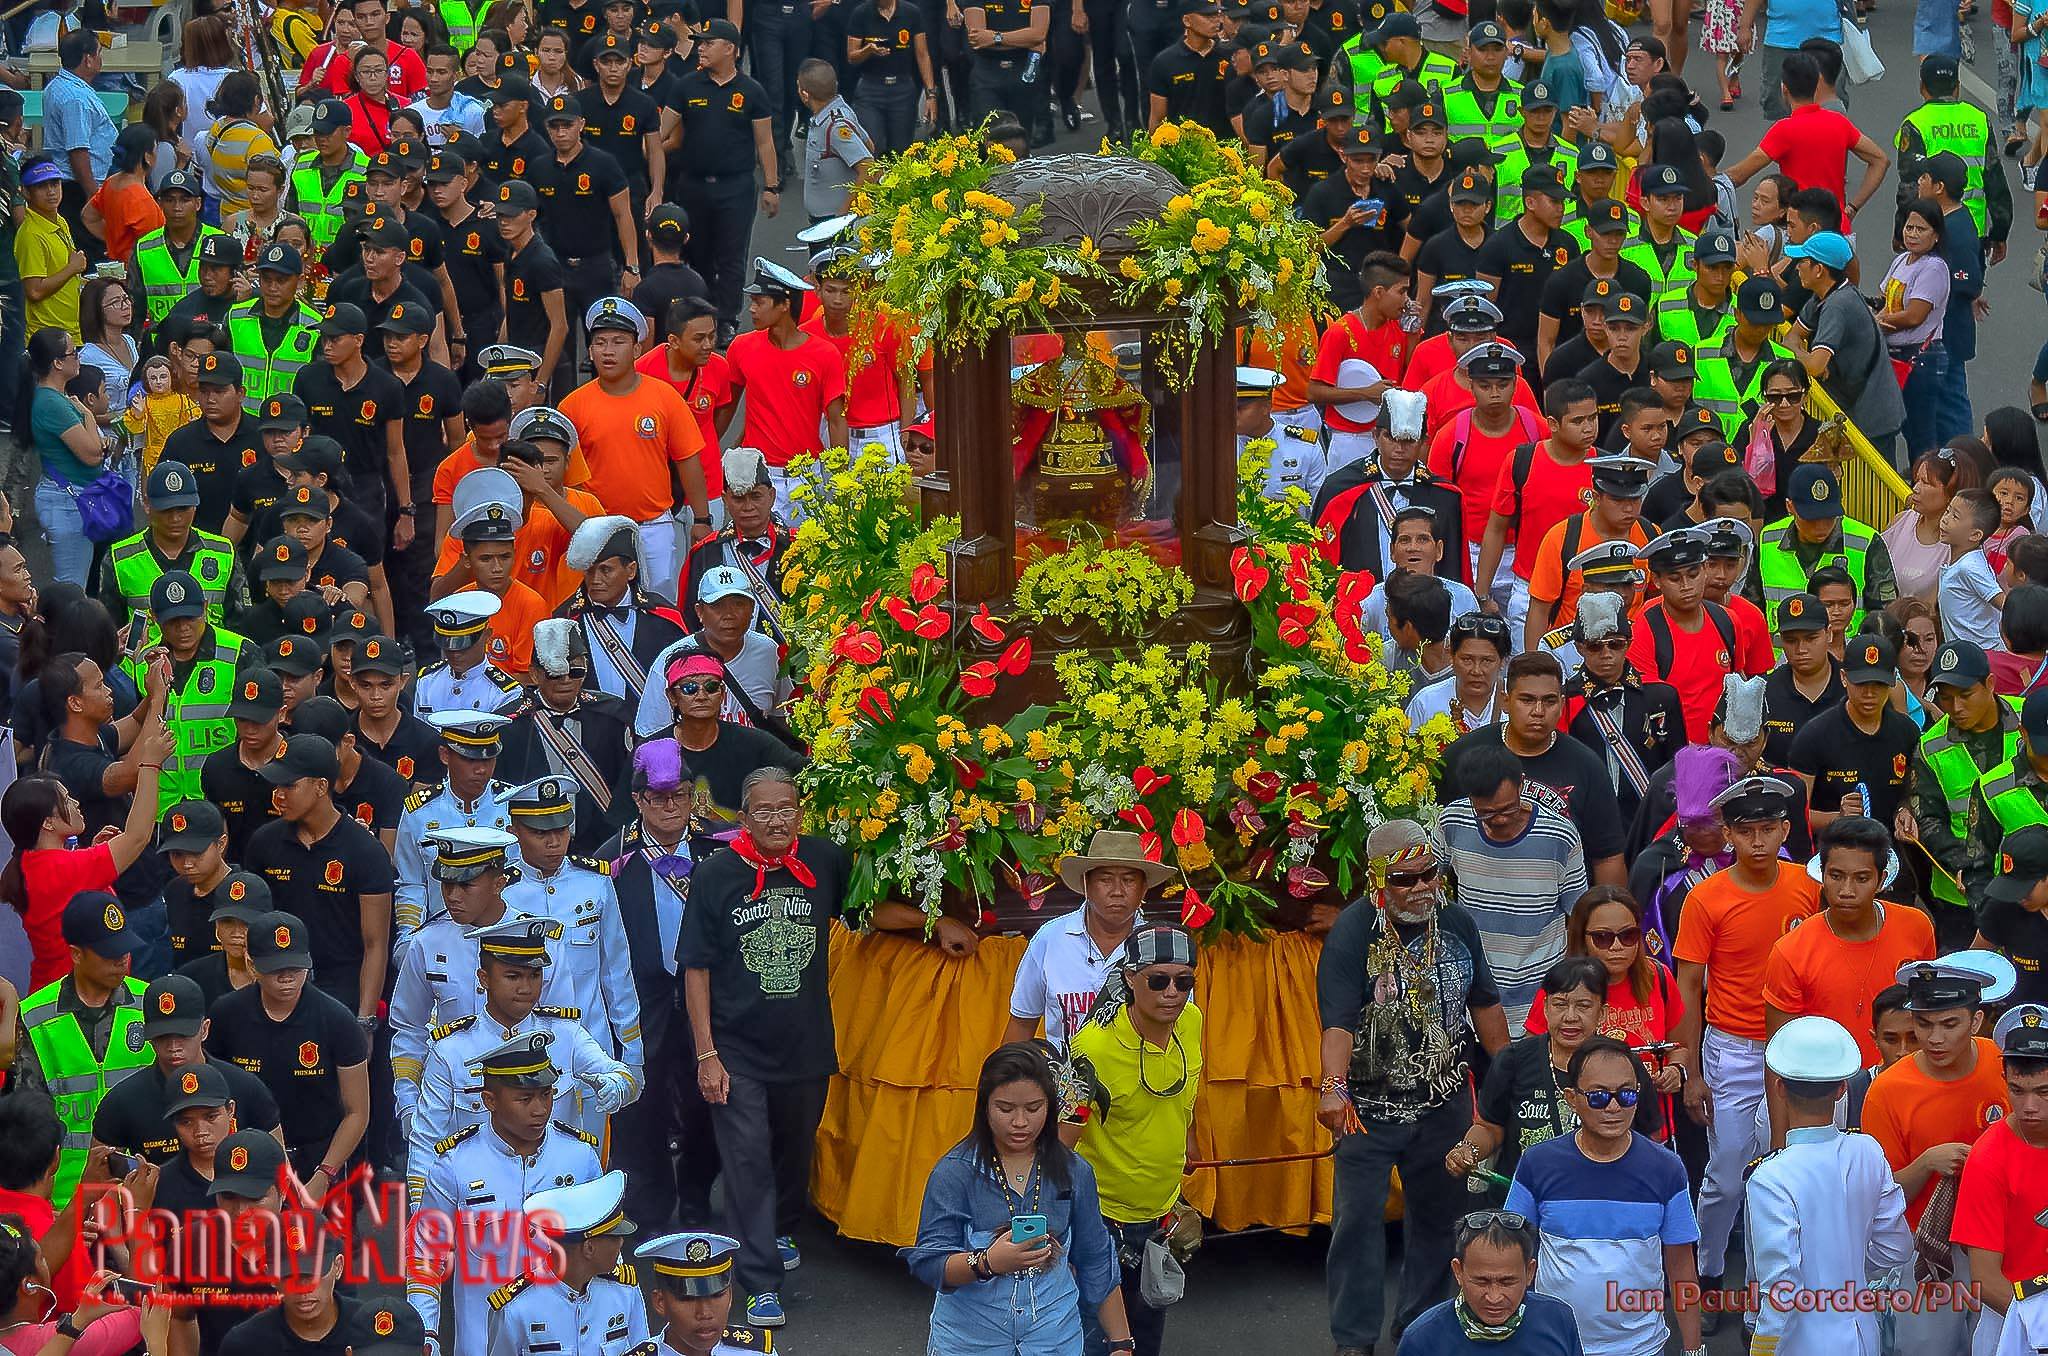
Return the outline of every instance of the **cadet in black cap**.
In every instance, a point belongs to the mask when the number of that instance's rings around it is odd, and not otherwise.
[[[633,214],[629,182],[617,159],[585,140],[583,115],[579,95],[559,95],[545,104],[544,125],[553,153],[532,175],[543,205],[542,223],[546,241],[563,267],[564,300],[572,325],[596,299],[639,283],[639,226]],[[577,384],[573,367],[557,369],[551,389],[565,394]],[[609,242],[615,235],[624,244],[624,277],[615,279]],[[569,359],[571,345],[564,345],[562,357]]]
[[[469,193],[474,174],[472,162],[451,144],[429,159],[424,172],[425,195],[443,239],[442,263],[455,299],[455,313],[461,317],[460,357],[450,352],[450,364],[466,381],[482,374],[481,351],[497,341],[501,330],[504,299],[496,271],[506,252],[496,224],[480,215]]]
[[[232,236],[215,232],[201,235],[197,252],[197,289],[181,291],[166,313],[150,325],[144,353],[166,354],[168,336],[178,333],[180,327],[194,318],[203,318],[224,327],[228,314],[238,303],[235,285],[245,261],[241,243]]]
[[[1828,646],[1828,621],[1823,604],[1815,595],[1801,592],[1780,600],[1775,611],[1773,629],[1786,660],[1770,673],[1765,696],[1766,763],[1773,766],[1789,766],[1793,739],[1807,724],[1839,706],[1845,694],[1840,667]]]
[[[1300,202],[1299,214],[1320,228],[1333,260],[1328,270],[1329,298],[1341,310],[1355,310],[1364,300],[1365,294],[1359,270],[1366,256],[1374,251],[1399,250],[1405,206],[1386,192],[1384,183],[1376,176],[1381,156],[1378,140],[1367,126],[1354,122],[1339,145],[1341,172],[1318,181]]]
[[[1261,168],[1298,137],[1314,135],[1316,127],[1315,97],[1322,67],[1316,52],[1306,40],[1287,41],[1278,34],[1258,43],[1253,50],[1254,72],[1273,67],[1280,85],[1273,97],[1254,99],[1241,113],[1245,144]]]
[[[491,187],[525,179],[550,156],[548,143],[532,124],[540,115],[541,97],[523,73],[506,73],[488,94],[490,127],[484,133],[479,156],[475,157],[484,184]]]
[[[758,158],[762,184],[761,211],[777,212],[784,175],[778,148],[788,143],[789,116],[754,79],[738,73],[740,30],[722,18],[706,22],[697,35],[697,67],[683,74],[672,106],[680,110],[684,144],[693,147],[670,194],[689,214],[692,229],[688,261],[705,277],[718,310],[721,342],[730,337],[736,327],[756,206],[754,186]],[[785,54],[786,72],[778,70],[778,84],[794,79],[794,60]],[[794,99],[793,91],[778,91],[778,98]],[[757,18],[776,12],[763,8]]]
[[[1280,177],[1300,201],[1322,178],[1342,172],[1341,146],[1348,137],[1354,122],[1356,107],[1348,90],[1339,85],[1327,84],[1315,93],[1312,104],[1319,130],[1314,134],[1300,134],[1279,149]]]
[[[1151,60],[1144,79],[1148,110],[1148,125],[1156,126],[1163,120],[1190,120],[1207,127],[1220,138],[1234,136],[1225,94],[1231,73],[1228,55],[1218,44],[1223,28],[1222,7],[1214,0],[1178,0],[1181,38]],[[1016,61],[1021,72],[1027,49],[1045,37],[1044,26],[1032,22],[1033,8],[1013,27],[1026,30],[1027,36],[1008,37],[999,45],[981,48],[976,68],[977,80],[991,97],[1004,88],[1004,62]],[[994,2],[983,6],[986,28],[997,30],[1005,6]],[[979,113],[1005,107],[1021,112],[1034,106],[1028,101],[974,106]],[[970,18],[970,46],[974,29]]]
[[[2018,981],[2012,998],[2018,1003],[2033,1004],[2048,1000],[2048,883],[2048,816],[2023,823],[2014,821],[2011,828],[1989,830],[1999,838],[1995,852],[1995,870],[1985,889],[1977,926],[1983,942],[2014,961]],[[2005,794],[2029,797],[2038,808],[2040,800],[2026,788],[2009,785],[2001,788]]]
[[[1890,642],[1873,630],[1848,637],[1842,672],[1846,693],[1841,705],[1814,718],[1793,739],[1788,762],[1810,786],[1810,820],[1816,832],[1841,814],[1866,814],[1889,827],[1894,825],[1910,778],[1913,755],[1921,740],[1917,725],[1890,705],[1890,690],[1897,677],[1896,656]]]
[[[170,1164],[182,1151],[173,1123],[177,1113],[189,1107],[234,1105],[236,1119],[247,1129],[274,1131],[279,1119],[276,1101],[260,1081],[232,1064],[209,1058],[205,1050],[208,1002],[204,987],[182,972],[153,981],[141,996],[141,1035],[152,1047],[154,1067],[139,1071],[110,1088],[93,1115],[92,1138],[96,1143],[161,1164]]]
[[[355,303],[337,302],[319,329],[321,362],[302,370],[292,387],[306,402],[312,434],[331,439],[343,449],[343,463],[350,476],[350,497],[381,529],[388,503],[397,503],[399,524],[392,529],[391,547],[402,550],[413,530],[412,483],[398,421],[402,416],[403,390],[389,372],[368,362],[366,343],[371,327],[367,313]],[[406,304],[425,304],[414,292]]]
[[[649,214],[648,247],[652,261],[639,285],[629,292],[634,305],[657,327],[665,327],[672,306],[685,296],[708,301],[708,288],[702,276],[683,259],[692,232],[688,213],[674,204],[661,204]]]
[[[202,417],[178,427],[166,438],[160,457],[186,465],[197,481],[200,499],[191,522],[205,533],[221,533],[230,511],[234,478],[242,467],[261,454],[262,444],[254,418],[245,418],[242,366],[232,353],[215,351],[198,358],[198,403]],[[216,347],[225,347],[225,334],[214,331]]]
[[[366,320],[366,334],[385,328],[395,309],[428,316],[427,333],[437,333],[443,300],[439,280],[429,270],[439,268],[440,233],[433,230],[433,257],[414,260],[413,251],[425,249],[408,224],[380,207],[343,238],[359,250],[360,263],[334,281],[326,294],[329,305],[351,304],[361,310]],[[386,365],[381,344],[372,343],[366,356],[380,366]],[[433,229],[423,216],[417,228],[423,231]],[[460,317],[449,327],[459,334]],[[337,255],[347,247],[338,243]]]
[[[1651,281],[1639,266],[1620,257],[1622,248],[1632,225],[1627,208],[1615,200],[1603,198],[1573,206],[1563,227],[1583,251],[1548,276],[1540,300],[1535,352],[1537,365],[1547,367],[1552,353],[1584,332],[1581,310],[1585,294],[1595,281],[1605,281],[1625,292],[1647,295]],[[1583,190],[1585,170],[1583,153],[1579,173]]]
[[[1525,354],[1537,352],[1538,323],[1545,287],[1555,272],[1568,266],[1579,252],[1575,241],[1560,229],[1567,190],[1565,178],[1553,164],[1539,162],[1530,164],[1515,185],[1521,199],[1519,215],[1499,228],[1481,250],[1477,260],[1478,276],[1496,285],[1494,300],[1504,317],[1500,333]],[[1503,179],[1502,200],[1497,201],[1497,211],[1505,211],[1505,196],[1509,191]]]
[[[524,178],[501,183],[496,194],[498,227],[504,248],[505,341],[540,354],[540,381],[561,381],[557,366],[570,351],[571,320],[566,298],[567,272],[559,257],[538,231],[541,200],[534,185]],[[551,150],[545,162],[538,162],[532,173],[547,178],[553,158]]]
[[[585,132],[592,147],[608,154],[624,174],[631,200],[631,221],[644,221],[648,202],[660,202],[666,193],[666,158],[661,143],[661,110],[654,99],[642,91],[635,76],[635,50],[648,40],[645,31],[603,34],[586,46],[594,82],[578,96]]]
[[[234,723],[235,742],[208,755],[202,767],[200,781],[203,798],[221,808],[229,838],[229,859],[241,862],[250,836],[271,817],[272,787],[260,771],[283,750],[283,738],[279,731],[283,700],[281,678],[266,667],[249,667],[234,675],[227,714]]]
[[[462,384],[453,369],[430,355],[436,319],[426,308],[393,299],[379,326],[378,349],[402,396],[401,437],[413,483],[413,501],[424,515],[431,499],[433,473],[451,448],[460,446],[466,432],[462,417]],[[416,520],[416,534],[410,548],[390,555],[385,561],[388,590],[394,599],[402,601],[396,612],[417,619],[417,606],[427,598],[439,546],[426,522]],[[398,624],[399,631],[420,629],[415,625]]]

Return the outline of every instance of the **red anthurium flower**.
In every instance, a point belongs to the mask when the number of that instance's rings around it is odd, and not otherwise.
[[[1287,874],[1287,888],[1290,894],[1297,898],[1308,898],[1328,887],[1330,882],[1327,874],[1314,866],[1302,865],[1290,869]]]
[[[1148,832],[1141,835],[1141,850],[1147,859],[1156,863],[1163,861],[1163,839],[1155,832]]]
[[[1264,556],[1248,548],[1240,547],[1233,552],[1231,559],[1231,570],[1235,594],[1240,601],[1248,602],[1260,595],[1270,578],[1270,571],[1257,562]]]
[[[982,927],[993,928],[999,923],[998,916],[993,909],[985,909],[981,911],[980,919]]]
[[[947,614],[934,604],[926,603],[915,615],[913,623],[906,628],[912,630],[915,635],[925,639],[937,639],[946,635],[952,625]]]
[[[1301,648],[1307,644],[1310,638],[1310,630],[1320,613],[1311,605],[1300,603],[1283,603],[1276,609],[1278,638],[1293,648]]]
[[[1305,601],[1312,593],[1310,569],[1314,554],[1311,548],[1298,542],[1289,546],[1289,559],[1283,574],[1283,581],[1295,599]]]
[[[1251,800],[1240,798],[1229,812],[1229,819],[1235,829],[1242,834],[1257,834],[1265,829],[1265,821],[1257,813]]]
[[[878,686],[865,687],[857,701],[857,709],[877,723],[893,721],[895,714],[893,703],[888,693]]]
[[[1255,879],[1264,877],[1273,868],[1276,858],[1275,852],[1270,848],[1260,848],[1247,859],[1246,867],[1250,876]]]
[[[1029,637],[1021,637],[1009,644],[997,661],[997,667],[1002,673],[1014,676],[1023,674],[1029,665],[1032,652],[1032,643]]]
[[[1034,833],[1042,826],[1047,815],[1044,805],[1040,801],[1019,801],[1009,808],[1022,831]]]
[[[1208,925],[1215,917],[1215,911],[1192,888],[1184,889],[1182,902],[1181,921],[1183,927],[1193,930],[1198,930]]]
[[[1035,873],[1025,873],[1020,880],[1020,890],[1024,894],[1028,908],[1035,912],[1042,909],[1045,897],[1054,883],[1054,879]]]
[[[1175,813],[1172,821],[1171,836],[1177,846],[1185,848],[1201,841],[1206,836],[1207,828],[1201,816],[1195,810],[1184,808]]]
[[[986,662],[977,662],[963,669],[960,681],[961,690],[971,698],[984,698],[992,694],[996,685],[997,672],[993,664]]]
[[[1308,822],[1300,810],[1291,809],[1288,812],[1287,835],[1293,838],[1314,838],[1319,831],[1319,827]]]
[[[992,645],[1003,643],[1006,637],[1005,632],[993,619],[986,604],[982,603],[970,619],[970,626],[980,638]]]
[[[981,764],[959,758],[956,754],[953,759],[962,790],[973,791],[985,778],[987,772]]]
[[[1172,781],[1171,775],[1158,773],[1148,765],[1141,765],[1133,771],[1132,778],[1135,786],[1140,796],[1148,796],[1161,789]]]
[[[917,615],[906,601],[900,598],[891,597],[883,601],[882,606],[892,620],[904,631],[913,631],[917,623]]]
[[[1292,785],[1288,790],[1289,798],[1314,797],[1319,791],[1319,783],[1314,781],[1306,781]]]
[[[880,592],[876,591],[870,594],[863,604],[861,610],[861,619],[866,620],[871,618],[874,608],[881,597]]]
[[[933,842],[932,846],[942,853],[959,851],[966,843],[966,834],[958,816],[949,816],[943,834]]]
[[[1278,795],[1282,785],[1279,774],[1269,771],[1262,771],[1248,778],[1247,788],[1251,796],[1260,804],[1270,804]]]
[[[944,588],[944,581],[930,564],[920,564],[914,569],[909,588],[912,601],[921,604],[928,603],[937,598]]]
[[[834,644],[832,653],[836,656],[864,666],[878,663],[884,652],[883,642],[873,630],[847,630]]]
[[[1155,820],[1149,808],[1141,804],[1119,811],[1118,817],[1144,831],[1151,831],[1155,826]]]

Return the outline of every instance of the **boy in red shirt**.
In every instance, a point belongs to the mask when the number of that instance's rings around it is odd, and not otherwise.
[[[1411,299],[1412,268],[1407,261],[1388,251],[1373,251],[1361,262],[1360,273],[1365,295],[1358,309],[1342,316],[1324,332],[1308,382],[1308,399],[1321,407],[1329,471],[1372,454],[1379,399],[1396,384],[1415,336],[1403,324]]]
[[[1640,553],[1659,596],[1645,608],[1631,641],[1629,659],[1644,680],[1666,682],[1678,691],[1689,738],[1700,745],[1708,742],[1711,719],[1722,692],[1726,674],[1747,671],[1738,664],[1739,637],[1727,610],[1705,598],[1705,566],[1709,533],[1697,528],[1681,528],[1652,540]],[[1768,662],[1759,672],[1769,672]]]
[[[1493,494],[1504,466],[1517,446],[1541,440],[1547,428],[1532,404],[1524,406],[1516,397],[1525,384],[1519,375],[1520,357],[1510,346],[1494,343],[1469,349],[1459,360],[1472,359],[1465,369],[1473,405],[1439,426],[1432,438],[1428,462],[1430,474],[1457,487],[1463,499],[1463,537],[1470,555],[1468,567],[1475,566],[1490,517]],[[1512,573],[1502,569],[1486,584],[1475,584],[1475,589],[1505,607],[1511,592]],[[1501,359],[1508,361],[1510,370],[1504,373],[1497,370]]]
[[[916,411],[910,370],[901,361],[902,332],[886,316],[878,317],[857,354],[852,316],[854,291],[849,275],[858,265],[859,253],[848,245],[834,245],[811,258],[810,274],[820,306],[798,326],[802,332],[824,339],[839,351],[847,371],[846,417],[849,450],[856,455],[869,443],[881,444],[895,459],[902,460],[901,430],[904,410]]]
[[[2003,1014],[1993,1032],[2001,1051],[2009,1111],[1977,1138],[1963,1164],[1950,1238],[1969,1253],[1971,1281],[1980,1287],[1985,1310],[1979,1322],[1995,1321],[1995,1313],[2010,1311],[2014,1284],[2048,1274],[2048,1231],[2037,1222],[2048,1209],[2048,1007],[2024,1003]],[[2048,874],[2048,827],[2036,825],[2022,829],[2005,839],[2016,873],[1992,881],[1994,891],[2008,881],[2024,892]],[[2028,869],[2018,872],[2021,856],[2028,858]]]
[[[813,290],[810,284],[770,261],[756,257],[753,281],[746,287],[753,330],[732,340],[726,353],[735,397],[747,394],[743,443],[762,449],[777,489],[776,509],[789,518],[791,508],[789,464],[798,457],[819,453],[826,446],[847,446],[847,365],[832,342],[798,328],[798,300]]]
[[[1599,427],[1599,403],[1594,388],[1581,380],[1567,379],[1549,384],[1543,400],[1550,433],[1542,442],[1517,448],[1502,465],[1492,496],[1492,509],[1479,552],[1475,580],[1495,581],[1495,572],[1506,564],[1516,569],[1506,610],[1512,634],[1521,633],[1529,608],[1528,584],[1522,561],[1532,570],[1537,549],[1550,529],[1591,503],[1591,472],[1586,463]]]
[[[1891,163],[1887,152],[1843,113],[1820,106],[1818,99],[1820,70],[1812,55],[1801,52],[1787,55],[1781,71],[1781,87],[1790,111],[1767,129],[1757,147],[1728,172],[1736,188],[1775,161],[1800,189],[1823,188],[1845,205],[1840,230],[1845,234],[1854,233],[1853,217],[1878,190]],[[1846,159],[1852,155],[1864,163],[1865,173],[1853,199],[1846,192]]]
[[[724,433],[735,412],[736,400],[727,359],[715,351],[717,311],[709,302],[697,297],[684,297],[673,303],[663,319],[665,342],[646,353],[634,364],[639,372],[665,382],[678,391],[697,420],[705,449],[722,447]],[[722,526],[722,471],[718,456],[700,456],[714,524]]]

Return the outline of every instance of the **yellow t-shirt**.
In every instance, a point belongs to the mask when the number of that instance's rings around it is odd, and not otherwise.
[[[49,277],[63,270],[76,248],[69,226],[62,218],[48,218],[35,211],[26,211],[17,230],[14,249],[19,274],[23,279]],[[82,284],[80,277],[73,277],[55,292],[40,301],[25,298],[25,317],[29,335],[43,328],[60,328],[68,331],[75,342],[82,342],[79,330],[79,301]]]
[[[1162,1217],[1179,1199],[1189,1133],[1202,1070],[1202,1014],[1192,1001],[1183,1010],[1166,1051],[1143,1043],[1132,1026],[1127,1006],[1107,1025],[1086,1024],[1070,1037],[1069,1055],[1088,1057],[1096,1081],[1109,1094],[1106,1114],[1099,1101],[1077,1148],[1094,1169],[1104,1217],[1120,1223],[1137,1223]]]

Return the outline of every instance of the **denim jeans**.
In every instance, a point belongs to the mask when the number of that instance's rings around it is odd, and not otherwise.
[[[1938,338],[1914,352],[1911,370],[1902,392],[1905,408],[1903,432],[1907,461],[1941,445],[1944,440],[1940,433],[1940,410],[1943,388],[1949,374],[1949,356],[1944,343]]]
[[[1449,1295],[1454,1225],[1475,1199],[1445,1169],[1442,1158],[1471,1125],[1471,1099],[1459,1094],[1410,1124],[1368,1123],[1365,1132],[1340,1137],[1334,1154],[1335,1204],[1326,1264],[1332,1337],[1336,1346],[1370,1349],[1379,1341],[1385,1306],[1386,1231],[1385,1214],[1392,1168],[1400,1169],[1404,1193],[1404,1258],[1393,1332],[1396,1338],[1417,1316]]]
[[[50,548],[54,575],[58,581],[89,587],[88,576],[94,545],[84,536],[80,512],[71,494],[46,476],[37,483],[34,496],[37,517]]]
[[[1967,377],[1967,363],[1951,358],[1947,362],[1947,370],[1940,384],[1935,427],[1936,447],[1952,438],[1974,435],[1978,426],[1974,421]]]
[[[1140,1268],[1120,1263],[1121,1284],[1128,1324],[1136,1346],[1136,1356],[1158,1356],[1162,1349],[1166,1312],[1149,1306],[1140,1295]],[[1145,1242],[1158,1233],[1158,1221],[1127,1223],[1104,1219],[1121,1257],[1142,1258]],[[1086,1356],[1106,1356],[1108,1339],[1093,1310],[1082,1312]]]

